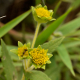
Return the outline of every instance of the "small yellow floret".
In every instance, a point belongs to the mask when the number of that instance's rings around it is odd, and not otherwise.
[[[27,57],[29,55],[28,52],[26,45],[22,46],[24,47],[19,47],[18,50],[18,56],[21,57]]]
[[[30,54],[32,57],[33,62],[38,65],[42,65],[47,63],[45,62],[49,60],[49,59],[47,55],[47,50],[41,49],[41,51],[38,47],[37,50],[35,47],[30,53]]]
[[[37,8],[35,9],[37,16],[42,17],[47,17],[45,18],[51,17],[50,14],[51,13],[47,10],[43,8]]]

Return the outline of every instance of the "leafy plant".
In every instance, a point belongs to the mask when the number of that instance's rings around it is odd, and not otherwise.
[[[71,11],[79,6],[79,0],[75,1],[73,0],[71,1],[67,0],[63,0],[71,3],[71,5],[67,11],[62,15],[55,20],[56,19],[52,18],[56,16],[56,13],[62,1],[59,1],[56,6],[54,10],[54,14],[52,10],[48,10],[47,7],[48,6],[37,5],[38,4],[42,1],[40,0],[36,0],[36,2],[35,2],[37,6],[35,7],[32,6],[30,10],[26,12],[14,19],[9,22],[2,27],[0,29],[0,38],[1,38],[9,31],[13,28],[25,18],[30,14],[30,13],[32,9],[32,13],[35,21],[37,21],[37,25],[32,43],[31,42],[23,44],[22,42],[18,41],[18,46],[6,45],[2,38],[1,40],[0,53],[1,60],[0,65],[1,70],[3,68],[2,72],[0,69],[0,75],[4,77],[5,80],[42,80],[61,80],[61,73],[65,73],[63,75],[63,79],[66,80],[80,80],[79,72],[80,66],[80,49],[79,51],[80,45],[80,32],[79,28],[80,26],[80,22],[79,24],[80,19],[79,17],[69,22],[65,23],[64,22],[66,21],[64,21],[67,16]],[[39,33],[39,36],[38,33],[40,28],[41,30],[41,25],[45,26],[45,29]],[[25,34],[23,30],[23,39],[25,36]],[[17,67],[20,68],[20,72],[18,72]],[[51,21],[50,23],[46,24],[47,21],[48,22]],[[4,80],[2,79],[4,78],[0,77],[1,80]],[[73,3],[77,2],[76,3],[76,4]],[[76,70],[77,72],[77,73],[75,72]],[[40,12],[43,11],[42,13]],[[45,0],[44,2],[46,2]],[[44,3],[42,4],[44,5]],[[43,24],[44,22],[45,24]],[[56,21],[53,21],[54,20]]]

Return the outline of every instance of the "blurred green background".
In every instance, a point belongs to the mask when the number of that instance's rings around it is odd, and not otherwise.
[[[16,48],[17,48],[17,42],[20,41],[24,43],[28,42],[32,42],[32,40],[34,36],[34,32],[36,27],[36,23],[33,18],[32,14],[27,10],[30,10],[31,6],[35,6],[39,4],[46,5],[47,5],[48,9],[52,9],[54,12],[53,17],[57,20],[55,21],[49,22],[41,25],[38,38],[37,39],[35,46],[36,47],[40,44],[42,44],[51,40],[54,40],[60,37],[65,37],[65,38],[59,47],[56,48],[54,52],[52,51],[53,56],[51,59],[52,63],[46,66],[46,70],[40,70],[46,73],[51,79],[52,80],[80,80],[80,0],[0,0],[0,38],[2,38],[6,44],[7,49],[9,50],[9,54],[18,73],[19,79],[20,80],[21,80],[22,70],[22,63],[18,58],[18,56],[10,52],[11,49]],[[0,47],[0,80],[6,80],[5,75],[6,75],[4,70],[2,69],[5,68],[7,67],[5,66],[10,66],[10,64],[5,63],[3,67],[2,57],[3,57],[1,53],[1,45]],[[75,71],[73,73],[73,69]],[[75,72],[75,75],[74,77],[74,73]],[[16,78],[12,79],[15,80],[15,79]],[[2,17],[5,16],[7,17]],[[25,12],[27,13],[24,13]],[[23,13],[25,14],[22,14]],[[8,23],[9,22],[11,23]]]

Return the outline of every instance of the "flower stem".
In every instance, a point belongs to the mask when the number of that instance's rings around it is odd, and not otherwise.
[[[22,78],[21,80],[25,80],[25,77],[23,73]]]
[[[40,23],[38,23],[36,29],[34,37],[31,48],[33,48],[35,44],[36,39],[39,31]],[[28,68],[31,70],[35,67],[33,65],[29,68],[30,59],[28,61],[26,65],[26,60],[24,58],[23,62],[24,64],[24,66],[25,72]],[[26,79],[25,78],[25,77],[23,73],[22,80]]]
[[[24,68],[26,71],[27,67],[27,60],[25,58],[23,61]]]
[[[31,67],[26,70],[29,72],[35,68],[33,64]]]
[[[31,48],[33,48],[35,44],[36,39],[39,31],[40,23],[38,23],[36,29],[34,37]]]

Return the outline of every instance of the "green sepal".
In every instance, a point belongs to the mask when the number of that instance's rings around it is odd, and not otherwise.
[[[28,48],[28,52],[32,51],[34,49],[32,48]]]
[[[51,18],[53,14],[53,10],[49,10],[50,14]]]
[[[42,5],[40,4],[37,6],[35,7],[38,8],[42,7]]]
[[[45,65],[42,65],[41,68],[45,70]]]
[[[23,47],[23,45],[19,40],[18,43],[18,47]]]
[[[33,16],[34,16],[34,13],[35,9],[32,5],[31,8]]]
[[[44,9],[47,9],[47,6],[44,6]]]
[[[29,48],[30,48],[31,44],[30,42],[25,45]]]
[[[38,68],[36,64],[32,63],[34,66],[36,70]]]
[[[26,56],[22,57],[19,56],[19,60],[28,59],[32,58],[30,56],[24,57]]]
[[[31,63],[34,65],[35,69],[40,68],[41,68],[42,65],[36,65],[35,63]]]
[[[37,68],[41,68],[41,65],[37,65]]]
[[[38,48],[41,50],[42,48],[39,44]]]
[[[54,18],[52,18],[50,21],[57,20]]]
[[[30,59],[30,56],[24,57],[26,56],[22,57],[22,59]]]
[[[13,53],[18,54],[18,50],[17,49],[16,49],[9,50]]]
[[[48,58],[50,59],[53,55],[49,53],[47,53]]]
[[[40,68],[45,69],[45,64],[43,65],[36,65],[35,63],[31,63],[34,65],[35,69]],[[49,64],[49,63],[48,62],[48,64]]]
[[[47,61],[45,62],[49,64],[52,62],[49,60]]]

